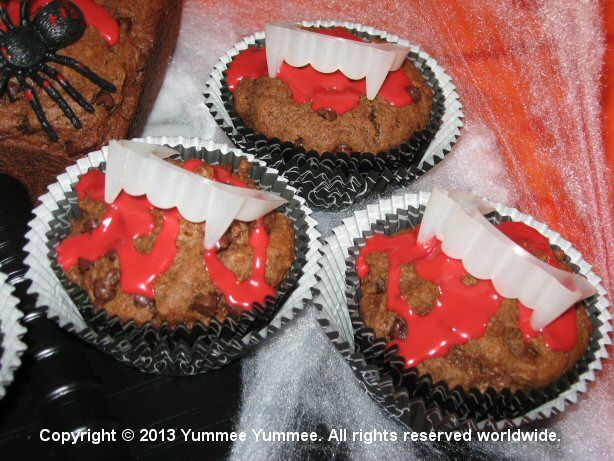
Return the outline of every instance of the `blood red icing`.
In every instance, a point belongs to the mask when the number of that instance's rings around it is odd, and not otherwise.
[[[248,311],[254,302],[264,305],[267,296],[275,296],[275,291],[265,280],[267,250],[269,243],[269,238],[264,225],[263,219],[259,217],[250,236],[249,243],[253,250],[252,274],[250,279],[242,281],[229,269],[221,262],[217,255],[218,248],[205,251],[204,259],[207,268],[217,288],[225,294],[228,305],[239,306]]]
[[[487,330],[490,320],[500,307],[503,298],[497,293],[491,281],[479,279],[474,286],[465,286],[460,279],[467,274],[461,261],[447,257],[442,251],[440,242],[435,238],[424,244],[417,243],[418,229],[393,236],[377,235],[368,239],[356,262],[357,274],[364,279],[370,271],[365,256],[373,252],[382,252],[387,254],[389,262],[389,273],[387,297],[387,309],[400,315],[407,323],[407,339],[391,341],[391,345],[398,345],[398,352],[405,359],[408,366],[415,366],[424,360],[447,355],[452,346],[464,344],[472,339],[482,337]],[[425,316],[419,315],[409,303],[402,297],[399,285],[402,265],[412,263],[418,276],[439,286],[440,294],[432,311]],[[570,309],[540,332],[547,346],[553,351],[569,351],[575,346],[577,336],[576,309]],[[522,223],[510,222],[498,226],[501,231],[520,244],[526,244],[527,248],[543,252],[554,265],[558,265],[547,239],[532,228]],[[519,304],[518,325],[527,342],[539,334],[530,327],[531,310]]]
[[[92,0],[71,0],[83,13],[86,23],[96,28],[108,44],[112,46],[116,45],[119,39],[120,32],[118,23],[104,8],[96,3]],[[20,20],[20,0],[9,0],[7,7],[8,12],[13,24],[19,24]],[[28,14],[32,15],[53,0],[31,0],[28,9]],[[6,27],[2,24],[0,29],[6,32]]]
[[[300,104],[309,103],[312,110],[331,109],[336,113],[341,115],[357,106],[361,95],[366,95],[366,79],[351,80],[339,71],[327,74],[319,72],[310,65],[302,67],[294,67],[284,62],[276,76],[287,84],[295,101]],[[234,91],[243,78],[257,79],[268,75],[265,48],[249,48],[236,56],[230,64],[227,71],[227,83],[230,90]],[[389,73],[377,95],[384,99],[392,105],[398,107],[402,107],[412,103],[412,98],[407,89],[413,85],[403,68]],[[318,33],[359,41],[360,39],[345,29],[338,27],[334,29],[320,29]]]
[[[144,197],[134,197],[122,192],[114,202],[110,204],[99,225],[89,233],[72,236],[61,243],[57,250],[58,260],[66,272],[78,263],[79,257],[92,262],[113,251],[119,257],[121,277],[120,283],[123,291],[128,294],[142,295],[154,300],[153,284],[159,276],[169,269],[177,251],[176,241],[179,231],[179,215],[176,209],[163,211],[163,226],[150,253],[142,254],[137,251],[133,243],[133,239],[150,234],[156,228],[152,211],[156,208]],[[104,201],[104,174],[97,170],[93,170],[82,177],[76,188],[80,201],[87,196],[93,200]]]
[[[58,260],[65,272],[76,266],[80,257],[92,262],[113,251],[119,259],[121,288],[127,294],[144,296],[155,300],[154,284],[171,266],[177,252],[180,216],[176,209],[162,210],[163,224],[150,253],[142,254],[137,251],[133,243],[134,239],[150,234],[156,227],[152,211],[157,208],[150,204],[145,196],[134,197],[122,192],[114,202],[108,206],[99,226],[90,232],[68,237],[57,248]],[[229,304],[249,310],[254,302],[264,304],[266,297],[275,295],[275,291],[265,280],[266,261],[269,238],[262,219],[258,219],[249,240],[254,252],[252,275],[248,280],[242,281],[222,263],[217,254],[218,248],[204,252],[204,263],[214,284],[226,297]],[[81,177],[76,189],[79,200],[83,200],[86,196],[93,200],[104,202],[105,176],[100,170],[92,170]],[[248,187],[243,181],[233,177],[230,172],[214,165],[214,180],[241,187]],[[184,163],[183,168],[193,172],[204,164],[201,160],[193,159]]]

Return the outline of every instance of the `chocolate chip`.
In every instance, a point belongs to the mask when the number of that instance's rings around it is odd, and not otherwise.
[[[77,151],[76,147],[74,143],[75,142],[68,140],[70,141],[65,142],[63,148],[66,154],[70,156],[75,154]]]
[[[90,261],[84,258],[78,258],[78,261],[77,266],[80,273],[83,274],[89,270],[93,265],[93,262]]]
[[[326,108],[318,110],[318,113],[321,117],[330,122],[334,121],[337,117],[337,115],[332,109],[328,108]]]
[[[107,283],[113,286],[117,285],[117,283],[119,283],[121,276],[120,270],[116,268],[113,268],[108,271],[105,277],[107,281]]]
[[[145,296],[141,295],[135,295],[134,298],[134,304],[138,307],[147,308],[151,310],[155,310],[155,301]]]
[[[218,243],[219,243],[219,250],[225,250],[229,247],[231,243],[231,238],[230,233],[228,230],[220,239]]]
[[[98,106],[102,106],[108,111],[114,108],[115,102],[112,94],[106,91],[100,90],[95,96],[92,103]]]
[[[106,303],[113,299],[116,295],[116,287],[120,279],[120,269],[112,268],[101,278],[97,279],[94,284],[94,295],[97,301],[101,303]]]
[[[407,335],[407,324],[405,320],[399,317],[397,317],[394,322],[392,326],[390,331],[390,335],[392,339],[406,339]]]
[[[475,286],[476,285],[478,280],[469,274],[464,274],[461,278],[461,283],[466,286],[471,287]]]
[[[335,152],[340,153],[348,154],[348,155],[352,153],[352,148],[346,144],[340,144],[335,150]]]
[[[128,33],[131,31],[132,27],[132,19],[128,17],[120,17],[116,19],[120,27],[124,32]]]
[[[420,89],[414,86],[410,86],[412,87],[407,88],[407,90],[411,97],[413,101],[413,102],[418,103],[421,99],[422,95]]]
[[[17,128],[18,130],[19,131],[27,135],[35,134],[39,131],[30,125],[28,117],[23,117],[20,122]]]
[[[190,308],[207,317],[213,317],[215,314],[217,309],[218,303],[216,295],[212,293],[208,293],[197,296],[191,305]]]
[[[299,137],[294,143],[294,147],[297,148],[305,147],[304,146],[304,139],[301,137]]]
[[[376,281],[376,292],[377,294],[381,294],[386,293],[387,289],[387,285],[385,281],[380,279]]]

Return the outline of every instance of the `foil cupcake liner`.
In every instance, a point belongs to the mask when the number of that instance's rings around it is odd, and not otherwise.
[[[415,134],[403,144],[380,154],[366,153],[341,154],[308,152],[275,138],[269,139],[247,127],[234,108],[233,96],[227,87],[225,73],[231,61],[244,49],[264,44],[265,33],[260,32],[243,39],[228,50],[215,66],[204,91],[205,101],[213,117],[235,145],[265,161],[268,165],[279,170],[315,209],[334,210],[346,208],[373,193],[381,193],[391,185],[399,184],[401,178],[408,178],[406,170],[414,165],[420,168],[413,171],[417,174],[423,173],[442,160],[460,135],[463,113],[456,89],[450,78],[436,61],[418,47],[399,37],[371,27],[352,23],[332,21],[304,21],[301,25],[316,27],[345,27],[366,38],[378,38],[412,47],[408,57],[421,72],[425,80],[434,92],[434,101],[427,128]]]
[[[433,383],[429,375],[419,375],[416,369],[405,369],[403,360],[396,355],[394,349],[387,349],[385,340],[375,337],[374,332],[366,327],[359,312],[359,279],[355,272],[355,259],[366,238],[374,233],[393,233],[400,228],[413,227],[420,221],[430,194],[422,192],[417,194],[394,195],[357,212],[333,230],[333,234],[325,240],[315,277],[317,281],[312,289],[313,296],[305,302],[320,310],[329,336],[350,364],[369,395],[394,418],[415,430],[500,430],[547,418],[563,411],[568,403],[575,403],[579,395],[586,392],[588,383],[595,380],[595,372],[601,369],[603,360],[608,356],[606,347],[611,344],[611,316],[605,290],[591,267],[573,247],[557,233],[533,218],[515,209],[492,203],[496,210],[489,219],[521,221],[535,228],[550,240],[551,244],[563,250],[573,268],[597,288],[598,295],[583,301],[594,327],[587,351],[573,368],[552,385],[531,393],[489,390],[483,393],[476,390],[466,392],[459,388],[450,389],[444,382]]]
[[[17,308],[18,300],[13,294],[14,288],[7,281],[8,276],[0,271],[0,399],[4,397],[7,388],[14,378],[14,374],[21,364],[21,356],[25,351],[27,347],[21,339],[26,332],[26,328],[21,324],[23,313]]]
[[[311,211],[291,186],[273,170],[251,156],[226,146],[193,138],[157,137],[136,140],[152,143],[167,145],[175,149],[182,159],[199,158],[211,164],[232,163],[236,169],[243,157],[253,164],[251,177],[263,187],[279,194],[288,200],[283,211],[293,223],[296,237],[295,259],[287,277],[277,289],[278,297],[267,299],[264,306],[256,304],[251,310],[243,313],[236,319],[228,318],[221,322],[213,318],[208,327],[198,322],[190,329],[183,325],[172,328],[165,324],[155,329],[149,322],[139,327],[133,321],[123,322],[117,317],[110,317],[104,310],[95,308],[86,293],[79,287],[71,283],[57,261],[55,248],[70,233],[70,219],[78,216],[79,211],[74,186],[80,176],[93,168],[104,170],[107,148],[93,152],[67,169],[40,199],[42,204],[34,210],[34,218],[29,224],[25,249],[28,254],[25,261],[28,268],[26,277],[32,281],[29,292],[38,294],[37,307],[47,311],[47,315],[60,325],[120,361],[147,372],[171,375],[191,375],[218,368],[241,356],[255,343],[250,333],[265,327],[281,307],[303,297],[302,280],[311,275],[304,269],[311,267],[307,260],[315,259],[319,246],[319,234],[315,228],[316,222],[310,217]]]

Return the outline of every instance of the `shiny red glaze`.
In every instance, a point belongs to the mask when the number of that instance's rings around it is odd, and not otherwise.
[[[452,346],[460,345],[485,334],[491,318],[498,310],[503,299],[496,291],[490,280],[478,280],[474,286],[465,286],[460,279],[467,274],[461,261],[447,257],[441,250],[441,243],[435,238],[424,244],[417,243],[418,227],[411,232],[393,236],[377,235],[369,238],[356,261],[356,269],[360,278],[365,278],[369,271],[366,255],[373,252],[382,252],[387,254],[389,261],[389,275],[387,297],[387,309],[402,316],[407,323],[407,339],[393,341],[389,344],[398,346],[399,354],[404,357],[408,366],[414,366],[429,358],[446,356]],[[440,293],[435,306],[429,314],[422,316],[415,312],[412,306],[402,297],[399,285],[402,265],[412,263],[417,274],[422,278],[438,285]],[[569,351],[576,344],[577,332],[575,309],[573,308],[540,331],[547,346],[553,351]],[[532,228],[522,223],[510,222],[498,226],[501,231],[518,243],[526,242],[527,248],[536,249],[548,255],[548,260],[558,264],[547,239]],[[530,328],[531,310],[519,304],[519,328],[527,342],[538,334]]]
[[[357,106],[360,100],[361,95],[366,95],[366,79],[352,80],[348,78],[339,71],[327,74],[319,72],[310,65],[302,67],[294,67],[284,62],[279,71],[277,77],[286,83],[290,89],[293,99],[299,104],[310,103],[311,110],[331,109],[340,116]],[[230,90],[234,91],[243,78],[257,79],[268,75],[265,48],[250,48],[240,53],[231,62],[227,71],[227,83]],[[412,86],[411,81],[402,68],[389,73],[377,95],[394,106],[401,107],[412,103],[412,99],[407,89]],[[319,33],[360,41],[361,40],[345,29],[340,27],[333,29],[322,29]]]
[[[92,232],[68,237],[57,248],[58,261],[64,270],[68,271],[78,263],[80,257],[92,262],[113,251],[119,258],[121,275],[120,282],[123,291],[128,294],[145,296],[150,299],[155,299],[154,282],[169,269],[176,255],[180,216],[176,209],[163,210],[163,226],[150,253],[142,254],[135,250],[133,239],[148,235],[156,228],[152,212],[155,208],[145,196],[134,197],[122,192],[112,204],[107,206],[107,210],[99,225]],[[226,297],[229,304],[248,310],[256,302],[264,304],[266,297],[275,295],[275,291],[265,280],[266,261],[269,238],[262,219],[258,219],[250,238],[250,244],[254,251],[251,279],[240,281],[233,272],[224,266],[217,254],[217,249],[205,251],[204,262],[214,284]],[[79,200],[83,200],[86,196],[93,200],[104,202],[105,174],[98,170],[92,170],[82,176],[76,187]],[[241,187],[247,187],[243,181],[233,177],[230,172],[214,165],[214,180]],[[204,164],[201,160],[193,159],[184,163],[183,167],[190,171],[195,171]]]
[[[221,261],[217,255],[218,249],[206,250],[204,256],[205,265],[216,287],[224,294],[229,305],[240,307],[246,310],[250,310],[254,301],[264,305],[266,297],[275,295],[275,290],[267,283],[265,278],[267,251],[269,243],[269,237],[266,231],[262,217],[256,223],[248,241],[253,249],[253,257],[251,278],[242,281],[229,269]]]
[[[92,262],[113,251],[119,257],[121,277],[120,282],[123,291],[128,294],[145,296],[155,300],[153,285],[160,275],[170,268],[177,251],[176,241],[179,231],[179,215],[176,209],[163,211],[163,226],[150,253],[142,254],[137,251],[133,243],[133,239],[150,234],[156,228],[152,212],[155,208],[145,196],[134,197],[122,192],[112,204],[107,206],[107,211],[101,220],[101,224],[90,232],[72,236],[63,241],[57,249],[58,261],[66,272],[75,266],[80,257]],[[104,201],[104,174],[98,170],[93,170],[82,176],[76,189],[80,200],[87,196],[93,200]]]
[[[86,23],[96,28],[108,44],[112,46],[118,43],[120,33],[117,21],[101,6],[96,3],[92,0],[69,0],[73,3],[80,9],[84,16]],[[8,12],[13,24],[17,25],[20,21],[20,0],[9,0],[7,7]],[[28,12],[31,16],[53,0],[31,0]],[[0,29],[6,32],[6,27],[1,24]]]
[[[217,289],[225,295],[228,304],[234,306],[249,310],[254,302],[264,305],[266,297],[275,295],[275,291],[265,280],[266,261],[269,242],[269,237],[264,226],[263,218],[257,220],[249,240],[250,245],[254,250],[251,277],[244,281],[239,280],[237,276],[221,262],[217,254],[218,248],[210,250],[205,250],[204,257],[205,265]],[[213,180],[238,187],[248,187],[245,182],[232,176],[231,172],[219,166],[210,165],[214,172]],[[197,168],[203,162],[196,160],[190,160],[184,164],[184,168]]]

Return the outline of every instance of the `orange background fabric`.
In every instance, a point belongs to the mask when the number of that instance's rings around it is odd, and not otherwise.
[[[529,0],[487,1],[483,0],[345,1],[316,2],[312,1],[242,0],[230,2],[203,0],[205,10],[217,19],[219,31],[231,29],[237,39],[263,29],[266,22],[280,20],[333,19],[367,24],[399,35],[418,45],[438,60],[453,78],[463,103],[466,123],[483,123],[495,134],[499,152],[515,190],[516,203],[507,203],[533,215],[559,232],[575,246],[595,268],[611,292],[614,270],[613,201],[614,139],[614,2],[594,3],[591,8],[562,1],[541,2]],[[569,18],[571,25],[580,24],[577,31],[564,22]],[[605,59],[599,52],[607,47]]]

